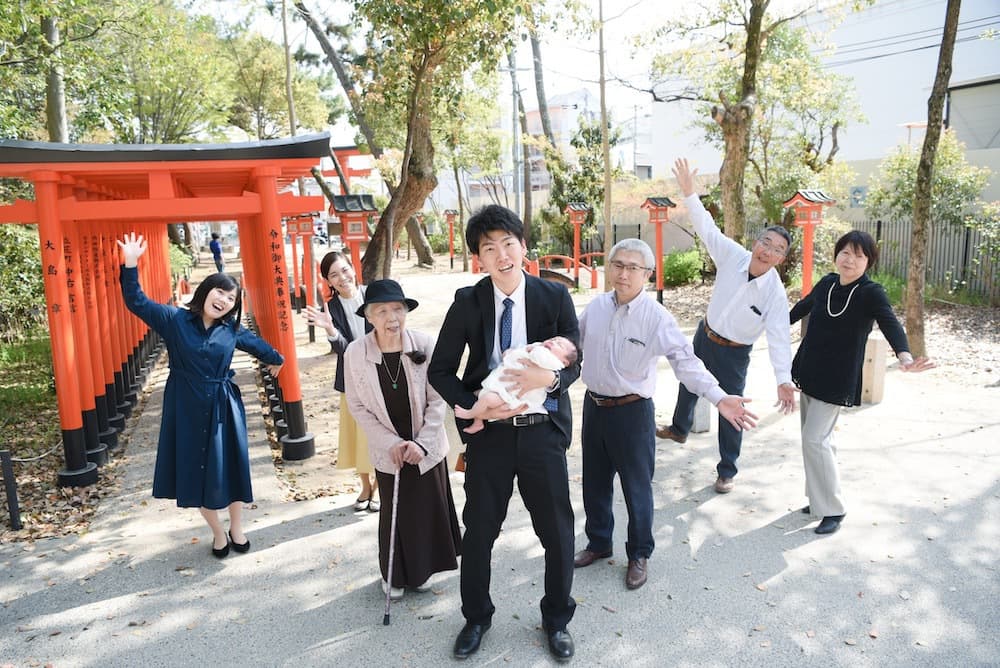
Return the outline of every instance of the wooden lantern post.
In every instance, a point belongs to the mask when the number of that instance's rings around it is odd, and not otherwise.
[[[445,212],[446,220],[448,225],[449,241],[449,247],[450,269],[454,269],[454,225],[458,212],[453,209],[447,209]]]
[[[649,223],[655,225],[655,252],[654,257],[655,261],[657,299],[662,305],[663,301],[663,225],[669,221],[669,209],[677,207],[675,203],[667,197],[648,197],[640,207],[648,210]]]
[[[581,236],[581,228],[584,223],[589,212],[590,208],[587,204],[578,202],[569,202],[564,212],[569,216],[571,224],[574,226],[574,242],[573,257],[574,261],[573,272],[575,286],[579,287],[580,248]]]
[[[795,207],[795,225],[803,228],[802,263],[802,284],[801,293],[803,297],[809,294],[813,286],[812,276],[813,260],[813,243],[815,226],[822,222],[823,207],[832,205],[836,202],[820,190],[799,190],[788,200],[783,203],[784,208]]]

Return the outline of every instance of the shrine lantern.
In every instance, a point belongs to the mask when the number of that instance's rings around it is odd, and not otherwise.
[[[784,208],[795,207],[795,225],[803,228],[802,263],[802,286],[801,293],[803,297],[809,294],[812,288],[813,247],[814,227],[822,222],[823,208],[834,204],[835,200],[829,197],[822,190],[799,190],[788,200],[783,203]]]
[[[349,246],[352,263],[357,271],[360,266],[360,245],[369,241],[369,233],[368,224],[377,218],[379,213],[372,196],[368,194],[359,195],[338,195],[333,197],[333,204],[329,212],[338,217],[342,225],[342,240],[345,246]]]
[[[574,264],[573,269],[575,286],[579,286],[580,249],[581,233],[582,226],[586,221],[587,216],[591,209],[587,204],[578,202],[569,202],[564,212],[569,216],[570,222],[574,228],[574,249],[573,254]]]
[[[448,209],[444,211],[448,227],[449,241],[449,246],[450,268],[454,269],[454,227],[458,211],[452,209]]]
[[[656,278],[657,298],[662,304],[663,278],[663,225],[669,221],[669,209],[677,207],[675,203],[667,197],[648,197],[640,207],[648,211],[649,223],[655,225],[655,265]]]

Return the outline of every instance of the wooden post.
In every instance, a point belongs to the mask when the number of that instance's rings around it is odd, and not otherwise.
[[[887,342],[881,333],[873,332],[867,339],[862,370],[862,404],[876,404],[881,402],[883,398],[888,348]]]

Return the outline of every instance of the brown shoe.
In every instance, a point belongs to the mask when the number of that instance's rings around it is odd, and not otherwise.
[[[687,439],[687,435],[682,435],[675,431],[671,425],[664,425],[656,427],[656,436],[659,438],[672,440],[679,443],[685,443]]]
[[[726,478],[719,476],[714,484],[714,489],[717,494],[726,494],[730,492],[734,489],[734,482],[733,478]]]
[[[628,568],[625,579],[626,589],[633,590],[641,587],[647,582],[647,561],[646,557],[628,561]]]
[[[612,557],[612,551],[610,550],[603,552],[596,552],[585,549],[578,552],[574,558],[574,568],[580,568],[585,567],[590,565],[597,560]]]

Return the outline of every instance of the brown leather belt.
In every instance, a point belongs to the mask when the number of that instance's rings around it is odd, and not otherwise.
[[[723,337],[709,327],[706,318],[703,322],[704,330],[708,339],[714,343],[726,347],[744,347],[748,344],[744,344],[732,341]]]
[[[604,397],[596,395],[592,392],[588,391],[588,395],[595,404],[600,407],[615,407],[629,404],[643,399],[643,397],[637,394],[630,394],[618,397]]]

